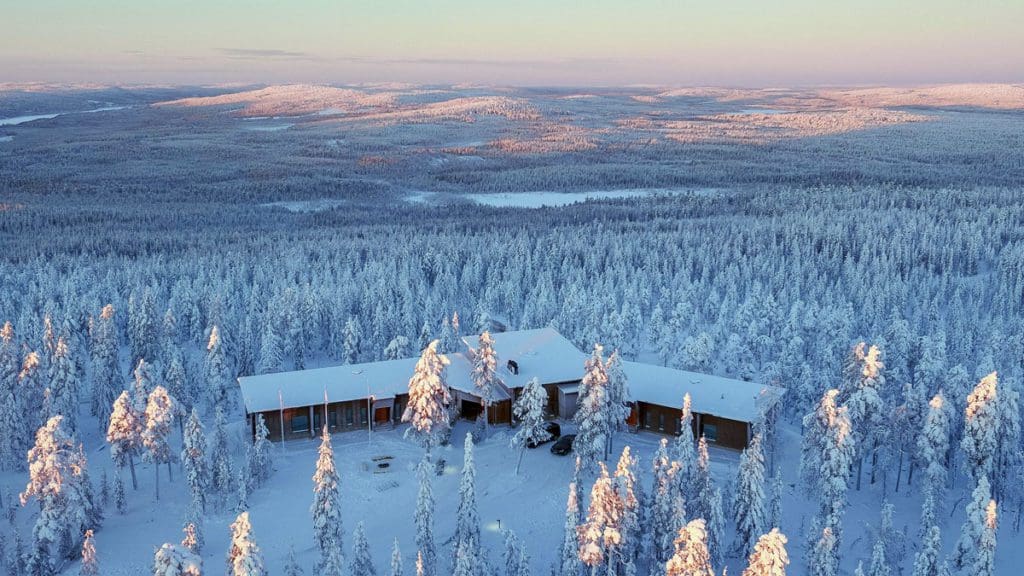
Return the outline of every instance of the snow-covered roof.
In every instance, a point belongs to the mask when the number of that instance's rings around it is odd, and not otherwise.
[[[403,359],[240,377],[239,382],[246,411],[251,413],[322,404],[326,397],[329,403],[364,399],[371,395],[379,399],[406,393],[418,358]],[[681,407],[684,393],[691,394],[693,411],[746,422],[756,421],[765,403],[773,402],[783,393],[780,388],[705,374],[684,371],[648,364],[624,361],[623,366],[633,400],[669,407]],[[581,380],[587,356],[552,328],[536,329],[492,334],[499,363],[498,373],[508,389],[521,388],[535,376],[541,384],[571,383]],[[446,380],[450,388],[471,395],[477,394],[472,379],[471,350],[444,355],[451,361],[446,371]],[[478,345],[478,336],[463,337],[463,343],[473,349]],[[507,360],[515,360],[520,368],[517,376],[507,370]],[[509,398],[503,389],[495,388],[495,401]]]
[[[498,374],[506,386],[513,389],[524,387],[535,376],[541,384],[549,384],[574,381],[582,378],[584,362],[588,356],[582,352],[553,328],[545,328],[497,333],[490,334],[494,342],[493,347],[498,357]],[[475,350],[479,344],[479,335],[462,337],[463,343],[471,350]],[[507,364],[510,359],[518,364],[519,374],[515,375],[508,371]]]
[[[626,375],[631,395],[635,400],[667,407],[682,407],[684,393],[690,393],[693,412],[712,415],[728,419],[747,422],[757,421],[764,407],[775,402],[784,391],[778,387],[705,374],[686,371],[649,364],[623,361],[623,370]]]

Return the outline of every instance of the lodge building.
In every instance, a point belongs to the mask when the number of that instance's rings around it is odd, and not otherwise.
[[[250,425],[255,426],[255,414],[263,414],[272,440],[315,437],[325,422],[331,432],[399,425],[408,400],[408,385],[418,358],[404,359],[239,377],[239,383]],[[623,365],[632,399],[628,424],[631,430],[646,430],[669,435],[678,435],[683,394],[691,395],[694,435],[703,435],[711,444],[737,449],[745,448],[751,436],[753,423],[782,395],[782,388],[624,360]],[[569,419],[574,414],[585,360],[589,357],[552,328],[492,333],[500,364],[498,374],[502,381],[497,387],[487,416],[491,424],[512,424],[512,405],[528,381],[536,377],[548,392],[547,417]],[[462,339],[463,351],[447,354],[446,380],[451,392],[454,412],[466,419],[477,419],[483,409],[472,380],[472,360],[479,337],[471,335]]]

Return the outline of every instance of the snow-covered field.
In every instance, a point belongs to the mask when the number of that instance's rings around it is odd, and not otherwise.
[[[508,207],[531,208],[566,206],[591,200],[623,199],[628,198],[641,199],[659,195],[705,195],[715,193],[713,189],[696,190],[692,189],[630,189],[577,192],[533,191],[527,192],[479,194],[471,194],[466,197],[479,204],[497,207]]]

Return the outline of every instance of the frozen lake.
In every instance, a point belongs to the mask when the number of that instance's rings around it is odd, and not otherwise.
[[[119,110],[127,108],[127,106],[106,106],[94,109],[79,111],[54,113],[46,114],[17,116],[5,118],[0,118],[0,126],[11,126],[18,125],[42,119],[49,119],[68,114],[91,113]]]
[[[664,195],[704,195],[717,192],[712,189],[696,189],[680,188],[676,189],[659,188],[655,189],[630,189],[572,192],[537,191],[532,192],[469,194],[463,196],[479,204],[497,207],[514,207],[527,208],[554,207],[566,206],[591,200],[604,200],[630,198],[643,198]]]

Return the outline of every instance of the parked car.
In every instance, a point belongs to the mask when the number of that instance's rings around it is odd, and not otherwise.
[[[572,452],[573,443],[576,436],[575,434],[568,434],[560,437],[551,447],[551,453],[564,456]]]
[[[545,423],[544,428],[549,433],[549,438],[541,442],[527,441],[526,446],[531,449],[532,449],[548,442],[558,440],[561,434],[560,425],[556,422],[550,421]]]

